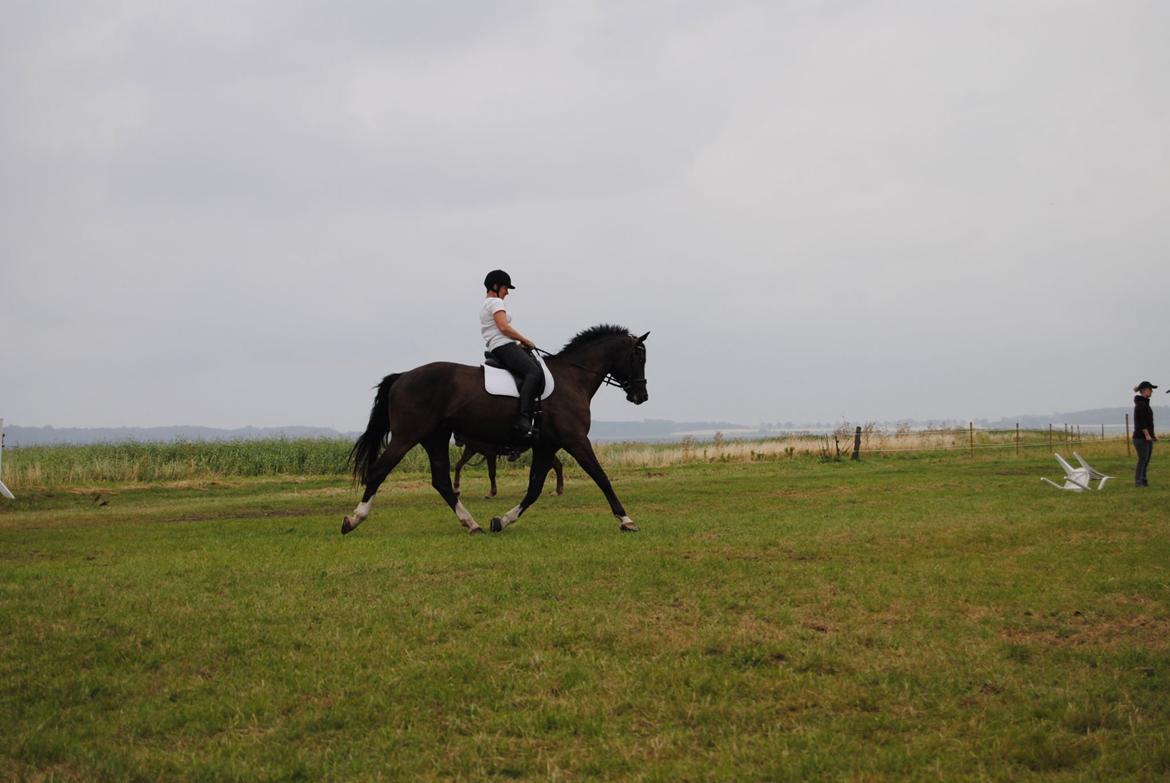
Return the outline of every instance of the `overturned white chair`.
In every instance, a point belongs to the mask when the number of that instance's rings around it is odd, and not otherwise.
[[[1073,451],[1073,455],[1081,467],[1073,468],[1059,453],[1054,456],[1065,472],[1065,482],[1063,486],[1042,476],[1041,480],[1059,489],[1075,491],[1093,490],[1092,481],[1096,480],[1098,483],[1095,489],[1102,490],[1108,479],[1113,478],[1094,469],[1077,453]]]

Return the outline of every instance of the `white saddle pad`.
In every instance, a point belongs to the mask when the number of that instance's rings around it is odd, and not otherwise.
[[[505,369],[483,365],[485,385],[485,390],[491,395],[519,397],[519,394],[516,381],[513,375]],[[544,388],[541,396],[542,400],[547,399],[554,390],[554,382],[551,373],[540,356],[535,354],[537,360],[541,366],[544,374]]]

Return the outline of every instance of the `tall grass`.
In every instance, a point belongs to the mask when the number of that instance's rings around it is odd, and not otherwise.
[[[6,449],[4,463],[4,480],[11,488],[72,485],[96,482],[153,482],[238,476],[243,477],[271,475],[339,475],[347,473],[346,458],[352,443],[342,440],[314,439],[289,440],[276,439],[256,441],[145,443],[130,442],[111,444],[37,446]],[[422,462],[422,454],[415,461]]]
[[[5,449],[4,482],[14,489],[86,485],[97,483],[140,483],[283,475],[348,476],[347,458],[352,442],[338,439],[265,440],[218,442],[191,441],[81,445],[28,446]],[[677,443],[599,443],[594,447],[603,466],[661,468],[691,463],[750,462],[788,459],[848,460],[852,449],[854,432],[843,429],[831,435],[798,434],[758,440],[728,440],[717,434],[711,441],[684,440]],[[902,454],[924,454],[949,451],[974,453],[976,457],[1010,454],[1017,448],[1016,431],[974,431],[974,449],[967,429],[889,432],[870,427],[863,430],[861,455],[866,459]],[[1065,439],[1062,431],[1054,434],[1051,442],[1047,431],[1021,431],[1018,447],[1022,455],[1049,448],[1067,452],[1075,448],[1083,454],[1124,454],[1124,437]],[[396,473],[429,473],[426,454],[416,446],[396,469]],[[527,470],[531,458],[527,453],[516,463],[499,460],[500,470]],[[578,467],[563,451],[560,458],[571,468]],[[461,451],[452,445],[450,452],[453,464]]]

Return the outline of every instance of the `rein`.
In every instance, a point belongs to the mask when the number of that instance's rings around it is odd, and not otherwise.
[[[620,381],[609,371],[601,371],[592,369],[564,359],[561,356],[562,361],[571,366],[593,374],[603,375],[602,380],[602,384],[620,388],[624,391],[629,392],[629,387],[639,382],[646,383],[646,378],[642,378],[630,379],[626,381]],[[553,358],[557,356],[549,352],[544,349],[534,346],[534,349],[546,357]]]

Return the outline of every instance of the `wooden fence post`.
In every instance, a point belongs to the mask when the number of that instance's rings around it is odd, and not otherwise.
[[[1020,445],[1020,426],[1018,422],[1016,423],[1015,446],[1016,457],[1019,457]]]
[[[1049,450],[1051,451],[1053,447],[1053,426],[1050,422],[1049,429],[1048,438],[1048,442]]]
[[[1131,453],[1130,446],[1130,431],[1129,414],[1125,414],[1125,428],[1123,432],[1123,440],[1125,440],[1127,457],[1129,457]]]
[[[970,444],[970,451],[972,458],[974,455],[974,433],[973,422],[969,422]]]
[[[859,461],[860,457],[861,436],[862,430],[861,426],[857,426],[855,430],[854,445],[853,451],[851,459],[855,461]]]

